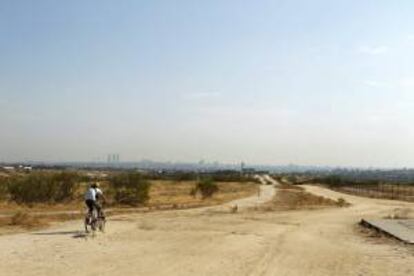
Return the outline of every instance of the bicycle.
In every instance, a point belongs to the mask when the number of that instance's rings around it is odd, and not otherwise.
[[[98,214],[98,212],[95,207],[92,212],[91,214],[88,210],[85,216],[84,222],[85,232],[88,233],[89,233],[89,231],[88,227],[90,227],[93,233],[97,230],[104,232],[105,230],[106,221],[105,217],[101,215],[100,217]]]

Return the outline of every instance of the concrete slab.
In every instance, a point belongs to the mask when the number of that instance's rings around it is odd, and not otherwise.
[[[414,244],[414,219],[363,219],[361,222],[362,225],[370,227],[394,237],[408,244]]]

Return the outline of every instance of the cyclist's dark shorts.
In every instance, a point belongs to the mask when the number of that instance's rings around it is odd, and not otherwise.
[[[96,201],[89,199],[87,200],[85,200],[85,204],[86,204],[90,213],[92,213],[94,208],[99,212],[101,211],[101,207]]]

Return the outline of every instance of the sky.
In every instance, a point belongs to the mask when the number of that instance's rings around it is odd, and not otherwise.
[[[0,0],[0,161],[105,161],[107,153],[119,153],[122,161],[137,161],[143,159],[178,162],[203,160],[230,163],[244,161],[248,164],[288,164],[341,166],[414,167],[414,16],[414,1],[356,0],[342,1],[320,0],[265,0],[251,1],[221,0],[199,1],[78,0],[66,1],[42,0]]]

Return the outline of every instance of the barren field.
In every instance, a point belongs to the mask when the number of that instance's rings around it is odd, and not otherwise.
[[[341,197],[353,205],[349,207],[324,206],[320,208],[308,208],[303,204],[293,210],[262,210],[257,206],[272,199],[274,186],[261,186],[261,192],[252,197],[216,207],[205,207],[197,209],[164,211],[117,216],[110,219],[106,234],[98,233],[96,237],[86,236],[81,232],[82,226],[81,221],[73,221],[57,225],[45,231],[3,236],[0,237],[0,275],[181,275],[340,275],[414,275],[414,249],[388,239],[372,237],[362,231],[356,224],[363,217],[382,217],[394,212],[396,208],[414,208],[414,204],[392,201],[364,198],[342,194],[315,186],[305,186],[307,192],[336,200]],[[230,212],[236,204],[240,210],[235,213]]]
[[[203,199],[199,196],[195,196],[189,195],[195,184],[195,181],[183,181],[153,180],[150,191],[150,200],[146,205],[137,208],[133,208],[126,206],[113,205],[109,207],[109,213],[126,213],[152,210],[181,209],[215,205],[231,201],[240,198],[244,198],[256,194],[259,186],[255,183],[225,182],[216,182],[219,188],[219,192],[210,198]],[[12,231],[20,231],[19,227],[24,226],[34,227],[48,224],[50,222],[74,219],[83,216],[85,209],[83,198],[85,187],[81,187],[76,196],[75,200],[69,202],[56,204],[37,203],[30,206],[20,205],[13,202],[0,201],[0,235]],[[17,212],[23,212],[39,218],[40,222],[32,220],[25,224],[20,225],[10,226],[11,217]],[[32,226],[29,223],[34,222]]]

